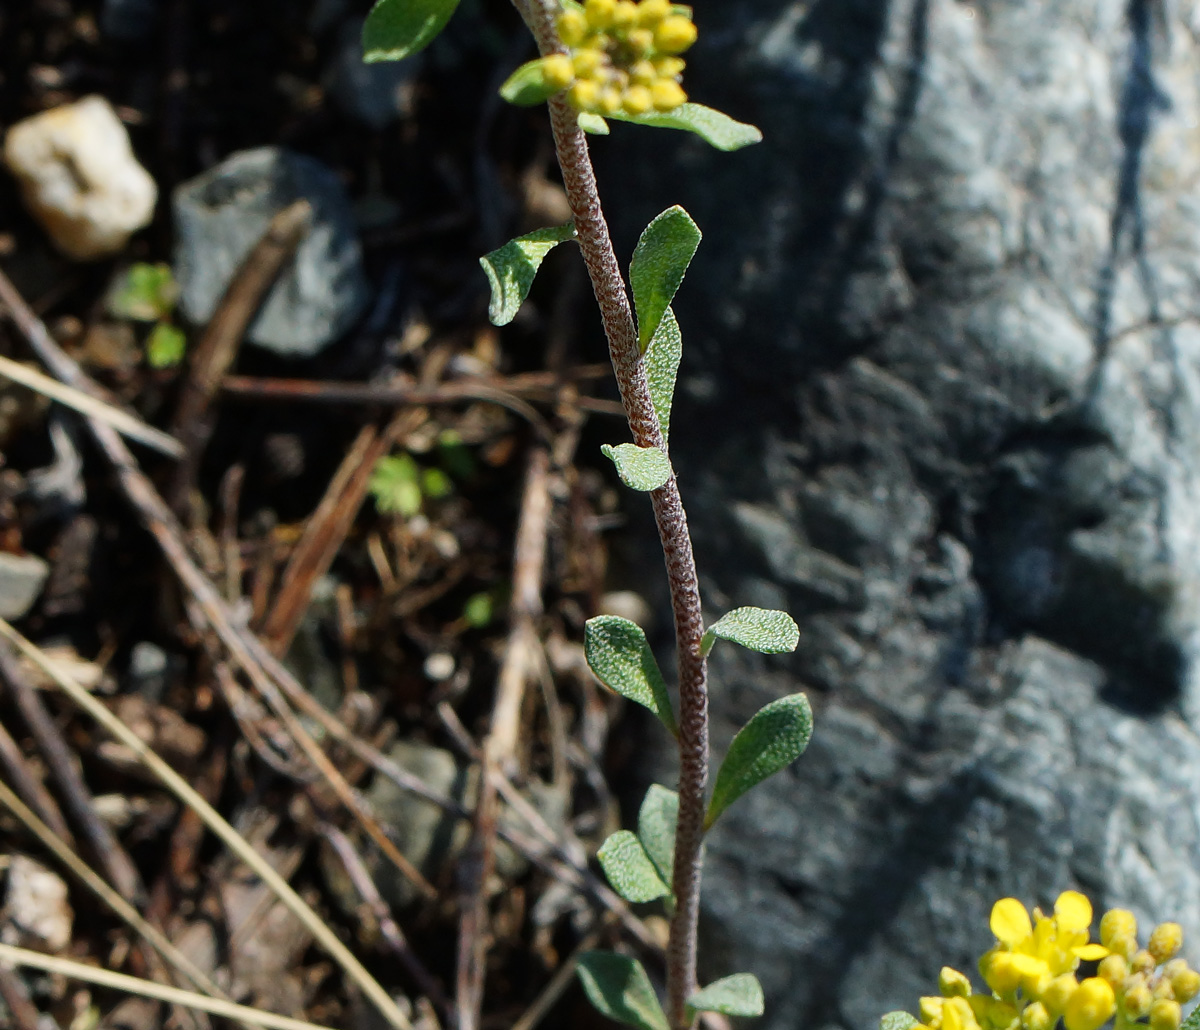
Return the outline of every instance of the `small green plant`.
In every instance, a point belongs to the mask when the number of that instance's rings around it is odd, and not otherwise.
[[[146,358],[151,367],[159,369],[173,367],[182,361],[186,347],[186,336],[173,322],[172,318],[179,295],[179,289],[168,264],[134,263],[119,276],[109,293],[106,305],[109,314],[115,318],[154,324],[145,341]]]
[[[385,514],[396,514],[409,519],[420,512],[425,499],[437,500],[448,496],[454,489],[453,484],[445,472],[438,468],[420,468],[410,454],[403,453],[380,458],[373,469],[368,488],[374,499],[378,511]]]
[[[794,651],[800,634],[784,612],[739,607],[705,629],[689,530],[668,450],[672,398],[682,354],[681,328],[670,306],[701,240],[700,230],[682,207],[668,207],[644,230],[630,262],[628,285],[619,268],[598,195],[585,133],[608,134],[608,119],[689,131],[721,150],[734,150],[761,140],[758,129],[688,99],[682,84],[686,53],[698,36],[690,7],[661,0],[513,0],[539,46],[540,56],[518,68],[500,88],[503,98],[521,106],[548,102],[556,151],[573,220],[517,238],[480,260],[491,286],[490,318],[500,326],[514,319],[547,253],[561,243],[573,241],[580,247],[600,309],[614,369],[633,440],[603,447],[623,483],[650,496],[660,534],[670,588],[676,639],[678,708],[640,627],[625,619],[601,616],[586,623],[585,648],[590,668],[608,688],[652,711],[679,745],[679,791],[654,785],[640,808],[637,831],[619,831],[603,843],[597,858],[614,889],[632,903],[663,900],[670,916],[665,1008],[636,957],[596,950],[579,958],[578,975],[594,1006],[614,1020],[646,1030],[689,1030],[702,1010],[743,1017],[762,1014],[763,994],[755,976],[741,972],[700,988],[696,977],[697,933],[704,836],[727,808],[762,780],[787,766],[804,751],[812,733],[812,712],[803,694],[781,698],[765,706],[734,738],[709,792],[707,656],[718,639],[766,653]],[[427,45],[450,19],[459,0],[378,0],[364,26],[365,60],[400,60]]]
[[[918,1018],[898,1010],[882,1017],[879,1030],[1053,1030],[1061,1022],[1066,1030],[1098,1030],[1111,1020],[1115,1030],[1181,1030],[1182,1006],[1200,993],[1200,974],[1178,956],[1184,938],[1179,923],[1162,923],[1152,931],[1145,947],[1139,947],[1135,915],[1124,909],[1109,909],[1100,920],[1098,943],[1089,941],[1093,913],[1090,901],[1077,891],[1064,891],[1056,900],[1052,916],[1034,908],[1033,919],[1017,898],[1003,898],[993,906],[989,923],[996,943],[982,955],[977,965],[988,990],[975,993],[967,975],[945,966],[939,976],[938,995],[920,998]],[[1078,980],[1075,973],[1083,961],[1098,962],[1095,975]],[[1199,1009],[1183,1025],[1183,1030],[1200,1030]]]

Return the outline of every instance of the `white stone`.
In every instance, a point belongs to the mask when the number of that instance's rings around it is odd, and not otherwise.
[[[4,145],[4,161],[20,183],[24,199],[31,212],[61,251],[75,260],[99,259],[121,251],[132,233],[146,226],[152,219],[157,196],[155,181],[134,157],[127,131],[106,98],[91,96],[23,120],[9,128]]]
[[[2,935],[8,942],[43,949],[52,953],[62,951],[72,941],[73,913],[68,901],[68,887],[55,873],[33,860],[19,854],[13,856],[9,866],[6,901],[3,913],[7,922]]]

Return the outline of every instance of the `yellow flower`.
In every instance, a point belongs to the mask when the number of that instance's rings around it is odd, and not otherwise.
[[[1021,988],[1032,998],[1038,998],[1056,977],[1075,970],[1081,960],[1101,959],[1108,955],[1109,950],[1101,945],[1088,942],[1088,931],[1092,918],[1092,907],[1087,898],[1078,892],[1066,890],[1056,901],[1053,916],[1047,917],[1036,908],[1032,920],[1024,905],[1015,898],[1003,898],[993,906],[989,925],[999,944],[986,955],[987,968],[981,970],[991,989],[1002,995]]]

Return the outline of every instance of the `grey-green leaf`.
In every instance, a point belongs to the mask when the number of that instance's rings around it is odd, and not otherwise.
[[[562,225],[538,230],[510,241],[502,247],[480,258],[480,263],[488,278],[491,288],[491,300],[489,306],[489,319],[496,327],[510,323],[528,294],[541,263],[553,247],[575,236],[573,222]]]
[[[733,151],[762,141],[762,133],[757,127],[737,121],[724,113],[700,104],[686,103],[668,112],[662,113],[654,112],[636,116],[614,115],[610,117],[638,124],[691,131],[716,148],[723,151]]]
[[[630,620],[615,616],[599,616],[588,620],[585,626],[585,655],[589,666],[600,681],[616,693],[647,708],[655,714],[674,736],[678,733],[667,687],[642,629]]]
[[[630,278],[638,324],[639,346],[645,352],[682,280],[701,239],[700,229],[683,208],[676,205],[659,214],[641,234],[630,265]]]
[[[609,135],[610,129],[606,121],[602,116],[588,112],[581,112],[577,118],[577,123],[580,129],[589,134],[598,135]]]
[[[459,0],[378,0],[368,15],[363,28],[364,63],[403,59],[423,49],[439,34],[455,11]]]
[[[518,67],[500,87],[499,92],[503,99],[518,106],[531,106],[541,103],[561,90],[562,86],[547,82],[544,59],[535,59],[527,62]]]
[[[640,808],[638,818],[638,836],[645,851],[657,869],[663,881],[668,885],[672,883],[675,839],[678,818],[679,798],[677,793],[655,783],[649,789]]]
[[[612,461],[623,483],[632,489],[645,492],[657,489],[667,482],[673,472],[667,453],[656,447],[642,448],[630,443],[615,446],[602,445],[601,452]]]
[[[591,951],[579,956],[576,972],[590,1001],[602,1014],[615,1021],[644,1030],[668,1030],[668,1022],[644,968],[635,958],[611,952]]]
[[[915,1016],[903,1011],[893,1011],[882,1016],[879,1023],[879,1030],[909,1030],[920,1023]],[[1196,1027],[1189,1027],[1186,1022],[1179,1030],[1198,1030],[1200,1026],[1200,1020]],[[1198,1018],[1195,1012],[1188,1022]]]
[[[740,973],[725,977],[703,988],[688,998],[687,1005],[694,1011],[712,1011],[733,1016],[750,1017],[762,1015],[764,1010],[764,1000],[761,986],[754,974]]]
[[[658,870],[636,835],[629,831],[622,830],[610,835],[599,850],[597,856],[611,886],[625,900],[636,903],[647,902],[669,894],[671,889],[662,879]]]
[[[704,824],[709,828],[730,804],[764,779],[786,767],[805,750],[811,737],[813,724],[811,708],[804,694],[795,694],[774,701],[762,708],[735,736],[718,773]]]
[[[750,607],[742,607],[729,612],[707,630],[702,638],[701,649],[703,655],[709,654],[717,638],[737,643],[749,649],[768,654],[794,651],[799,641],[799,629],[792,619],[786,612]]]
[[[664,442],[668,441],[673,393],[682,354],[682,344],[679,326],[672,310],[668,305],[644,356],[649,391],[652,403],[658,418]]]

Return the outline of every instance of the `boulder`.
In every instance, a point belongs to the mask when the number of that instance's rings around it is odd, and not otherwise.
[[[711,661],[715,754],[763,703],[800,689],[814,701],[816,732],[807,755],[729,810],[710,839],[701,946],[703,979],[748,969],[764,980],[767,1029],[839,1027],[872,1030],[881,1014],[933,992],[943,963],[968,971],[989,944],[989,906],[1006,894],[1047,907],[1063,888],[1083,889],[1098,907],[1129,906],[1144,923],[1175,918],[1186,927],[1188,960],[1200,958],[1200,682],[1200,326],[1193,315],[1200,270],[1200,84],[1195,76],[1200,3],[1139,0],[801,0],[737,0],[702,11],[686,84],[692,97],[761,126],[764,144],[726,156],[689,137],[622,125],[594,146],[624,256],[651,216],[681,202],[706,234],[675,305],[685,341],[671,448],[692,525],[709,619],[741,603],[787,607],[803,632],[791,659],[763,658],[721,643]],[[666,745],[645,772],[671,784],[674,766]]]

